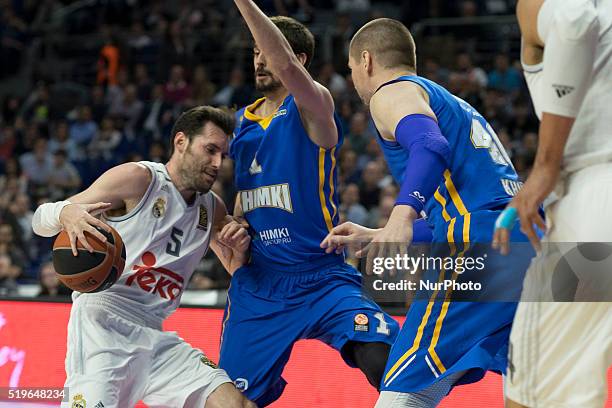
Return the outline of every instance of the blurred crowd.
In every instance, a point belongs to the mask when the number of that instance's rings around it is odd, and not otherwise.
[[[33,210],[43,202],[61,200],[90,185],[103,171],[125,161],[150,160],[160,162],[167,160],[170,128],[180,113],[193,105],[210,104],[240,108],[258,97],[254,89],[251,56],[252,42],[231,1],[181,0],[174,2],[130,0],[89,1],[79,8],[58,0],[0,1],[0,233],[0,295],[16,294],[18,282],[40,283],[42,295],[59,296],[70,293],[56,281],[49,258],[52,240],[34,236],[30,226]],[[339,160],[340,218],[376,228],[384,225],[393,207],[398,189],[389,174],[368,113],[354,91],[346,65],[346,52],[351,35],[363,22],[380,15],[402,16],[407,24],[434,17],[473,17],[496,14],[513,14],[515,2],[502,0],[462,1],[405,1],[400,5],[372,0],[266,0],[258,2],[268,14],[288,14],[306,23],[316,35],[319,44],[329,44],[331,54],[320,50],[311,67],[312,76],[332,91],[346,136]],[[469,45],[485,43],[486,30],[454,30],[454,38],[463,45],[451,53],[419,52],[419,74],[438,82],[479,110],[494,128],[522,178],[526,176],[534,157],[537,144],[537,124],[521,73],[516,51],[495,46],[492,53]],[[213,256],[203,259],[190,284],[191,289],[226,288],[230,279]],[[232,209],[235,195],[232,160],[226,160],[215,189]],[[417,40],[417,48],[430,49],[449,33],[440,30]],[[30,86],[21,89],[14,87],[17,78]]]

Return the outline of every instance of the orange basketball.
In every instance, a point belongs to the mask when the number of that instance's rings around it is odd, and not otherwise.
[[[100,232],[106,236],[107,241],[103,242],[87,232],[84,233],[89,243],[95,250],[91,253],[77,241],[77,250],[79,254],[75,257],[72,253],[68,232],[62,231],[57,237],[53,246],[53,263],[58,279],[68,287],[79,292],[98,292],[106,289],[113,285],[121,275],[124,269],[126,256],[125,247],[119,233],[111,227],[111,234],[97,227]]]

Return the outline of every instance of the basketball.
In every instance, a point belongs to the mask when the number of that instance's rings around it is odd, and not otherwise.
[[[124,268],[126,256],[125,247],[122,239],[118,232],[111,227],[111,234],[97,227],[100,232],[106,236],[107,241],[103,242],[87,232],[83,232],[94,251],[90,254],[77,239],[77,247],[78,254],[75,258],[72,252],[68,232],[62,231],[57,237],[53,246],[53,264],[59,280],[70,289],[80,292],[100,292],[112,286],[122,274]]]

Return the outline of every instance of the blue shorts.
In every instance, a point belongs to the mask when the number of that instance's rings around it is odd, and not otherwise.
[[[379,306],[362,293],[361,273],[341,260],[309,263],[311,269],[295,272],[283,272],[264,265],[249,264],[239,269],[234,273],[229,291],[223,326],[219,366],[225,369],[238,388],[259,406],[266,406],[279,398],[286,384],[281,374],[290,356],[294,343],[301,339],[319,339],[340,352],[348,341],[393,343],[399,330],[399,325],[395,320],[381,310]],[[354,363],[343,354],[346,364],[354,367]]]
[[[486,268],[483,272],[472,271],[457,275],[451,270],[428,271],[422,278],[429,281],[454,280],[460,283],[477,280],[486,288],[484,293],[459,294],[450,289],[432,290],[418,295],[411,305],[404,324],[390,354],[382,381],[381,391],[416,392],[423,390],[451,374],[466,371],[454,385],[465,384],[478,381],[489,371],[504,373],[507,365],[508,344],[511,326],[522,286],[523,277],[531,259],[535,254],[517,223],[511,234],[511,241],[519,244],[522,252],[518,255],[505,257],[494,251],[486,249]],[[453,222],[435,229],[434,242],[453,240],[453,244],[442,244],[448,249],[447,255],[461,255],[474,258],[483,255],[483,248],[489,248],[495,220],[501,211],[479,211],[471,214],[467,217],[457,217]],[[469,235],[469,242],[463,239]]]

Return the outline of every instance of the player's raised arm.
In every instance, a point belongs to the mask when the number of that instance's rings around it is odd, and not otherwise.
[[[371,267],[373,258],[390,253],[403,253],[412,240],[412,229],[414,221],[418,218],[426,203],[433,195],[443,176],[444,171],[448,168],[450,153],[448,142],[442,134],[436,120],[435,115],[429,106],[424,90],[414,83],[400,82],[380,87],[369,100],[371,114],[381,135],[384,139],[397,142],[404,150],[407,158],[403,182],[394,208],[385,227],[375,234],[370,244],[360,251],[360,255],[367,254],[368,272]]]
[[[252,0],[234,0],[254,38],[256,58],[265,58],[266,67],[279,79],[290,94],[294,97],[301,114],[306,129],[312,141],[321,147],[330,148],[338,144],[338,133],[333,119],[334,107],[333,99],[330,93],[325,87],[313,80],[306,68],[310,62],[307,53],[292,49],[290,44],[273,22],[260,10]],[[314,39],[310,40],[314,45]],[[308,35],[313,36],[308,31]]]
[[[215,253],[229,274],[233,275],[234,271],[247,262],[250,242],[250,237],[247,230],[248,224],[240,221],[228,215],[226,206],[222,199],[213,193],[215,198],[215,208],[213,232],[213,236],[210,242],[210,247]]]
[[[76,239],[88,250],[93,250],[84,235],[85,230],[104,242],[107,238],[94,228],[97,227],[110,231],[109,227],[95,216],[105,211],[115,209],[125,208],[130,201],[136,203],[142,198],[151,181],[150,171],[143,166],[136,163],[126,163],[110,169],[101,176],[87,189],[63,201],[44,204],[38,207],[33,217],[32,226],[35,233],[42,236],[54,236],[63,229],[67,231],[70,237],[73,252],[76,256]]]

